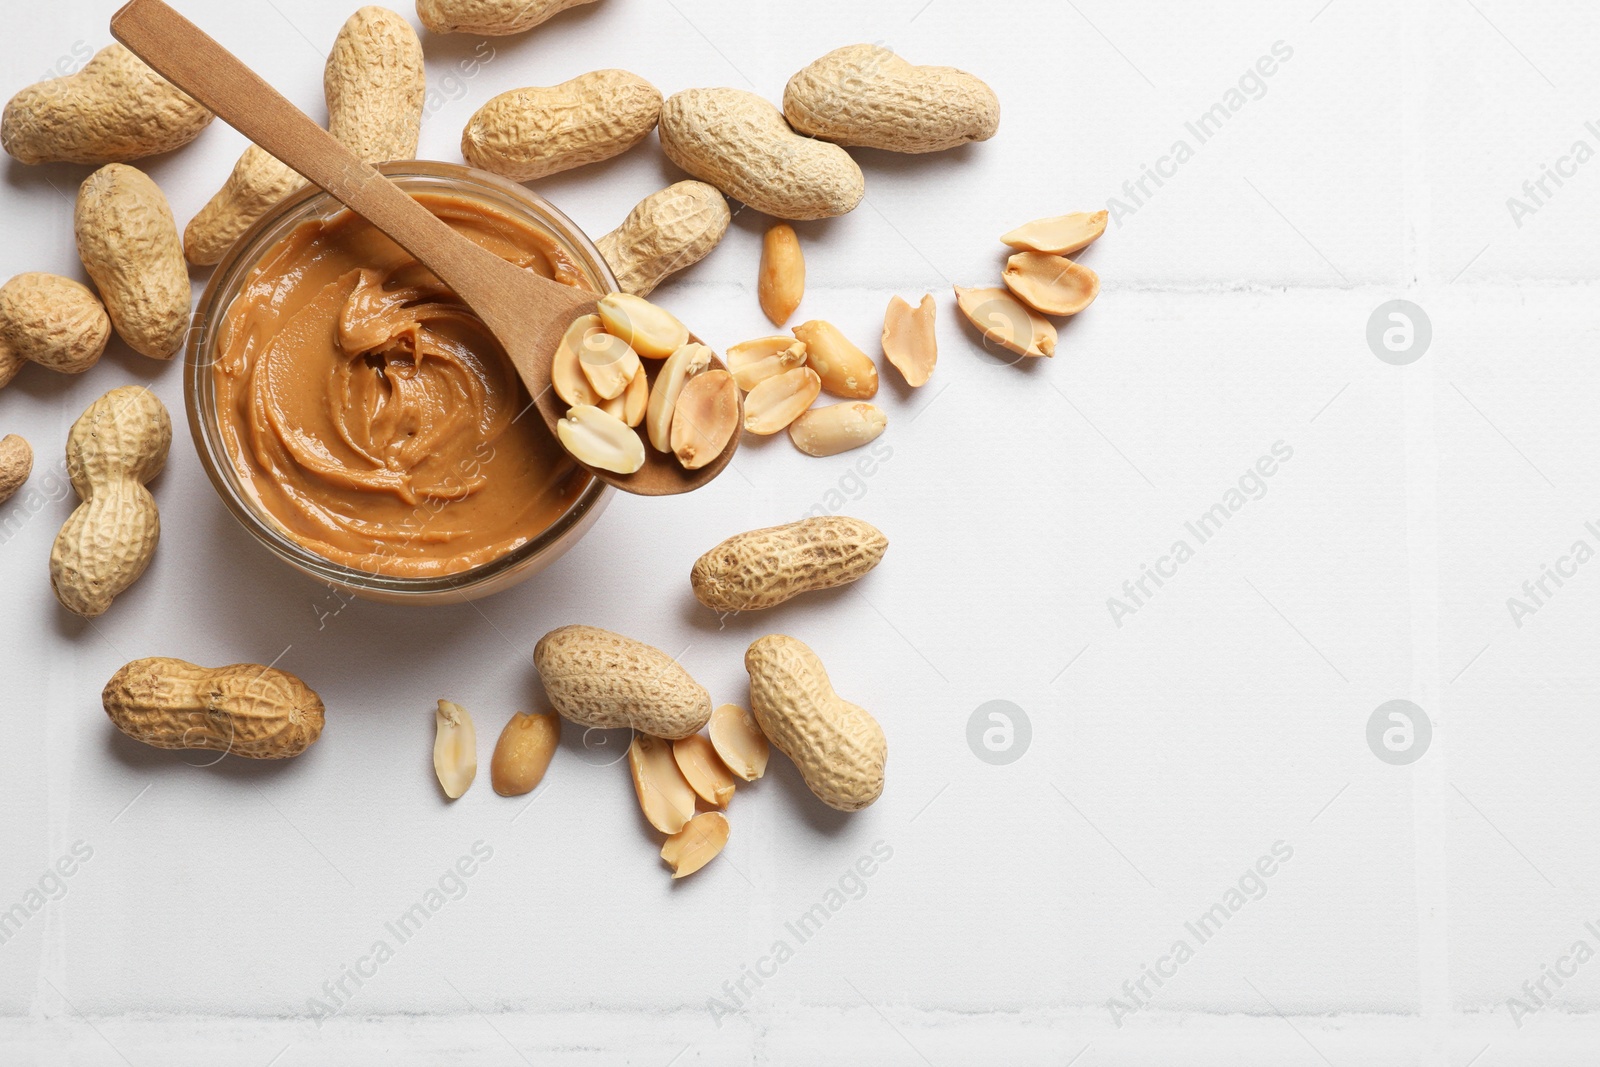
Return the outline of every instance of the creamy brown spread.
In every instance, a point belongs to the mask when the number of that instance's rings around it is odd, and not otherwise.
[[[548,433],[507,355],[479,320],[415,259],[358,217],[344,211],[331,219],[304,223],[262,257],[224,317],[214,371],[218,416],[228,452],[245,490],[299,544],[339,564],[389,577],[430,577],[458,573],[500,558],[538,537],[571,506],[589,482]],[[528,224],[464,196],[430,193],[416,198],[459,232],[510,262],[579,288],[588,286],[571,254]]]

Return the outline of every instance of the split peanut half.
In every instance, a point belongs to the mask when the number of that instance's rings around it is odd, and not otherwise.
[[[806,265],[796,232],[788,223],[779,223],[769,228],[764,237],[758,284],[758,296],[763,311],[774,325],[781,327],[787,323],[803,299],[806,280]]]
[[[791,440],[800,451],[815,457],[833,456],[868,444],[882,434],[886,426],[886,416],[882,410],[870,403],[849,402],[809,410],[798,417],[788,428]]]
[[[636,375],[642,372],[642,365],[636,352],[622,339],[605,331],[596,331],[584,336],[579,351],[579,359],[582,372],[595,392],[604,400],[610,400],[622,395]]]
[[[664,309],[640,297],[621,293],[612,293],[599,300],[598,312],[607,332],[625,341],[637,354],[646,358],[664,359],[689,342],[689,331],[679,320]]]
[[[559,743],[560,733],[560,717],[553,713],[539,715],[518,713],[512,716],[499,737],[491,761],[491,783],[495,792],[502,796],[524,795],[536,788],[546,772]]]
[[[848,399],[869,399],[876,395],[878,388],[878,374],[876,366],[868,356],[846,338],[838,328],[825,321],[815,320],[793,328],[793,334],[807,345],[807,363],[818,375],[823,389],[833,395]]]
[[[1062,256],[1033,252],[1021,252],[1009,258],[1004,274],[1005,285],[1017,296],[1035,310],[1043,314],[1057,316],[1071,316],[1083,311],[1095,300],[1099,291],[1099,278],[1095,272]]]
[[[900,372],[910,387],[920,387],[928,381],[937,364],[936,307],[933,295],[924,296],[919,306],[914,309],[898,295],[892,298],[886,315],[882,343],[886,357]]]
[[[598,400],[593,404],[622,421],[630,427],[636,428],[644,421],[647,411],[650,387],[648,376],[641,367],[621,395],[610,400]]]
[[[806,365],[807,347],[803,341],[785,336],[775,336],[755,340],[736,345],[728,350],[726,362],[740,389],[749,392],[762,382],[781,373]]]
[[[719,757],[730,772],[744,781],[754,781],[764,776],[770,756],[770,744],[750,712],[738,705],[726,704],[716,708],[711,717],[708,730],[710,742]]]
[[[561,444],[571,455],[585,465],[623,475],[636,473],[645,463],[645,446],[636,432],[621,419],[595,406],[581,405],[573,407],[557,425],[557,434]]]
[[[651,444],[657,451],[668,452],[672,450],[671,425],[679,396],[689,380],[707,370],[713,357],[712,351],[704,345],[686,343],[671,354],[660,371],[651,389],[646,418],[647,435]]]
[[[433,753],[433,761],[436,775],[447,797],[453,800],[462,796],[474,781],[477,767],[475,728],[469,713],[460,705],[441,699],[438,703],[436,715],[436,734]]]
[[[695,816],[695,793],[679,768],[674,756],[671,742],[643,734],[636,734],[629,748],[628,759],[631,775],[642,811],[653,827],[666,834],[677,834]]]
[[[724,809],[735,793],[736,781],[717,753],[711,741],[703,735],[697,734],[673,742],[673,755],[680,770],[698,797],[707,804]]]
[[[765,436],[775,434],[786,428],[812,405],[821,393],[821,379],[810,367],[800,367],[771,377],[757,385],[746,398],[744,427],[748,432]]]
[[[1090,245],[1104,233],[1108,218],[1106,210],[1092,213],[1076,213],[1033,221],[1004,235],[1000,241],[1017,249],[1056,255],[1069,255]]]
[[[1000,288],[981,288],[967,289],[957,286],[955,292],[960,310],[986,338],[1019,355],[1034,357],[1055,355],[1057,331],[1050,322],[1025,305],[1007,290]]]
[[[568,328],[561,341],[553,358],[551,372],[552,386],[562,401],[571,407],[584,406],[599,406],[603,400],[594,389],[584,371],[580,354],[585,340],[591,335],[603,333],[604,328],[599,315],[580,316]]]
[[[723,850],[729,837],[730,827],[726,816],[719,812],[706,812],[694,817],[680,832],[669,837],[661,849],[661,857],[673,870],[674,879],[686,877],[703,868]]]
[[[739,391],[732,375],[725,370],[713,370],[690,378],[680,392],[673,411],[670,430],[671,449],[685,470],[698,470],[719,457],[740,426]]]

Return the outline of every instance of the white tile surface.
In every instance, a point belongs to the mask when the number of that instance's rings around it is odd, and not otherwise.
[[[156,489],[165,535],[151,572],[91,626],[57,608],[44,571],[51,539],[72,506],[59,451],[68,425],[106,388],[140,380],[181,413],[180,372],[116,348],[79,380],[27,370],[0,396],[0,428],[35,442],[35,479],[0,514],[10,743],[0,749],[0,909],[41,885],[55,896],[0,947],[0,1046],[4,1063],[200,1063],[349,1064],[822,1062],[1564,1064],[1594,1048],[1600,962],[1586,962],[1520,1021],[1508,1004],[1583,941],[1600,953],[1600,860],[1591,844],[1600,561],[1582,567],[1518,626],[1506,603],[1600,524],[1593,219],[1600,160],[1586,164],[1517,227],[1505,202],[1592,130],[1594,12],[1579,4],[1473,0],[1141,3],[998,0],[983,11],[948,0],[776,5],[714,0],[603,0],[494,50],[475,79],[453,76],[477,39],[432,39],[424,155],[458,160],[457,130],[488,95],[609,65],[636,70],[669,91],[702,83],[751,86],[775,99],[789,73],[836,44],[883,40],[916,61],[963,65],[993,82],[1006,106],[1000,138],[937,158],[862,153],[869,201],[850,218],[802,226],[813,280],[803,311],[871,340],[889,294],[940,293],[942,365],[923,391],[886,386],[887,450],[865,475],[857,453],[819,462],[767,441],[692,501],[617,500],[587,540],[542,578],[482,604],[417,612],[339,600],[267,559],[215,500],[183,428]],[[879,712],[893,744],[888,791],[866,813],[836,817],[813,802],[787,763],[739,798],[726,858],[684,885],[668,884],[611,746],[585,748],[574,731],[531,807],[477,789],[446,806],[428,776],[432,701],[446,694],[475,710],[486,746],[507,714],[539,700],[529,653],[548,628],[578,621],[624,630],[680,656],[719,701],[742,699],[742,648],[773,628],[813,644],[845,694]],[[947,286],[991,279],[1004,257],[993,236],[1031,217],[1102,205],[1156,163],[1280,41],[1285,57],[1222,126],[1085,256],[1106,286],[1048,364],[1010,367],[957,321]],[[210,664],[278,658],[327,700],[326,737],[292,764],[193,766],[115,735],[99,711],[98,688],[128,658],[166,654]],[[691,560],[728,532],[792,519],[829,500],[890,533],[888,562],[859,586],[720,627],[687,596]],[[190,1],[185,10],[318,116],[322,56],[347,11],[312,0]],[[83,169],[4,166],[2,268],[76,273],[69,200]],[[717,346],[767,332],[751,291],[762,220],[744,212],[717,254],[660,295]],[[538,186],[596,235],[676,174],[653,145]],[[113,0],[63,0],[10,19],[0,90],[9,95],[79,43],[100,47]],[[151,168],[185,221],[220,183],[243,141],[223,126]],[[1372,709],[1395,697],[1417,701],[1435,724],[1431,749],[1411,767],[1381,763],[1364,739]],[[1427,310],[1434,345],[1410,367],[1380,363],[1365,343],[1372,310],[1402,296]],[[991,699],[1019,704],[1034,732],[1023,760],[992,767],[967,748],[967,719]],[[491,854],[413,938],[386,928],[478,844]],[[1118,622],[1106,605],[1182,538],[1195,554]],[[1108,1007],[1181,939],[1194,951],[1119,1027]],[[1250,897],[1205,944],[1186,928],[1242,881]],[[1252,497],[1203,545],[1185,527],[1237,488]],[[842,888],[842,906],[803,942],[787,925]],[[1245,873],[1277,843],[1293,855],[1257,882]],[[89,857],[59,883],[47,874],[75,846]],[[1268,480],[1245,477],[1276,445],[1281,459]],[[889,857],[857,882],[852,866],[875,849]]]

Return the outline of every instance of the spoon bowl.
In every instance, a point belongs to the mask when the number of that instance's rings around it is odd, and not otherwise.
[[[111,34],[148,65],[252,141],[393,239],[455,292],[495,336],[511,359],[551,434],[567,412],[551,385],[552,362],[562,337],[575,318],[595,312],[598,297],[515,266],[456,233],[370,165],[362,161],[213,39],[161,0],[133,0],[111,18]],[[678,495],[706,485],[727,467],[739,445],[738,431],[715,461],[695,471],[685,470],[674,456],[647,447],[644,467],[628,476],[586,466],[593,475],[623,491],[646,496]]]

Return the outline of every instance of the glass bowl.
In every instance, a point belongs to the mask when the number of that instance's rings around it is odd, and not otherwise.
[[[532,576],[558,559],[592,527],[615,491],[593,477],[555,522],[532,540],[502,557],[453,574],[430,577],[393,576],[365,571],[329,559],[297,542],[243,486],[220,430],[212,357],[226,312],[263,256],[304,222],[333,217],[345,209],[320,189],[308,187],[279,204],[242,236],[218,266],[198,306],[186,351],[185,403],[192,436],[203,467],[227,509],[272,555],[312,578],[366,599],[403,604],[455,603],[496,593]],[[539,195],[494,175],[460,165],[428,161],[386,163],[378,169],[410,193],[436,192],[479,201],[546,234],[570,254],[597,295],[617,291],[615,277],[592,242],[572,221]]]

